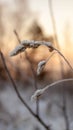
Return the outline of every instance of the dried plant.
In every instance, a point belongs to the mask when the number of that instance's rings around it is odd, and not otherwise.
[[[53,7],[52,3],[53,1],[52,0],[48,0],[49,4],[50,13],[52,25],[54,34],[54,38],[56,43],[57,48],[60,50],[60,47],[57,33],[56,22],[54,15]],[[63,93],[62,92],[63,98],[63,105],[64,109],[63,109],[65,121],[66,126],[66,130],[69,130],[69,123],[66,109],[66,95],[64,93],[64,87],[62,87]],[[64,69],[62,61],[59,59],[61,68],[61,75],[63,79],[64,77]]]
[[[10,56],[13,56],[19,54],[19,53],[24,51],[25,49],[23,45],[20,45],[16,47],[10,54]]]
[[[17,36],[17,38],[20,44],[17,45],[13,51],[11,51],[9,55],[12,57],[13,56],[15,56],[23,52],[25,52],[27,60],[29,61],[31,69],[32,69],[33,77],[34,77],[34,81],[35,91],[31,98],[31,100],[36,100],[36,113],[34,113],[34,112],[27,103],[22,97],[20,94],[20,91],[19,93],[18,88],[10,73],[10,72],[6,64],[4,56],[2,52],[0,50],[0,55],[5,69],[11,82],[18,97],[23,104],[28,110],[40,123],[46,130],[51,130],[51,129],[50,125],[47,125],[40,116],[39,113],[39,100],[38,100],[42,95],[45,91],[51,87],[55,86],[56,84],[68,81],[72,81],[73,79],[65,79],[57,81],[41,89],[37,89],[36,80],[36,79],[33,67],[31,62],[27,54],[26,49],[28,48],[32,48],[34,49],[39,48],[37,47],[44,45],[42,46],[46,46],[48,47],[48,51],[50,51],[51,55],[46,59],[39,62],[37,67],[36,74],[37,72],[37,76],[41,74],[41,73],[45,67],[45,66],[47,63],[55,53],[58,53],[65,61],[73,72],[73,69],[69,62],[65,57],[60,51],[60,50],[57,34],[56,26],[55,26],[56,24],[54,18],[52,9],[52,5],[51,0],[49,0],[50,6],[51,15],[52,23],[54,31],[54,35],[55,41],[57,45],[57,47],[58,49],[55,48],[51,42],[41,41],[27,40],[21,41],[16,31],[14,31]],[[22,4],[20,10],[21,8],[21,12],[19,9],[15,14],[15,17],[13,16],[14,17],[16,22],[15,23],[16,25],[15,26],[16,28],[18,24],[19,29],[21,28],[22,22],[23,17],[20,12],[24,13],[23,12],[24,8],[23,2],[24,0],[21,2],[20,0],[18,1],[16,0],[16,1],[18,4],[20,8],[20,3]],[[65,116],[64,114],[66,121],[67,119],[67,115],[65,107],[66,102],[65,101],[64,99],[64,111],[63,109]],[[60,61],[61,65],[61,73],[63,70],[62,63]],[[1,32],[4,32],[3,27],[3,26],[0,28],[2,29]],[[67,124],[67,130],[69,130],[68,128],[69,124],[67,122],[68,126]],[[0,21],[0,25],[2,25],[2,22],[3,21]],[[65,99],[65,98],[66,97],[62,98]],[[63,77],[63,72],[62,75]],[[17,15],[17,19],[16,18]],[[16,20],[18,19],[18,21]],[[36,40],[36,37],[35,38]]]
[[[44,68],[46,63],[46,60],[43,60],[38,63],[37,71],[37,75],[41,75],[40,74]]]
[[[73,69],[69,62],[68,61],[62,53],[57,49],[53,46],[51,42],[39,41],[29,40],[25,40],[21,42],[20,43],[10,54],[10,56],[14,56],[22,52],[26,52],[26,49],[29,48],[34,48],[35,49],[42,45],[47,46],[48,47],[50,52],[52,53],[48,59],[47,57],[47,60],[40,61],[38,64],[37,71],[37,75],[39,75],[42,71],[44,68],[46,64],[52,56],[56,53],[58,53],[65,61],[71,69],[73,72]],[[46,88],[36,90],[34,94],[33,94],[31,98],[32,100],[36,100],[37,102],[36,101],[37,107],[37,117],[40,118],[39,114],[39,110],[38,107],[39,109],[38,100],[39,98],[48,88],[53,86],[60,82],[64,81],[64,82],[69,80],[73,80],[73,79],[67,79],[59,81],[58,81],[54,83],[52,83],[52,84],[45,87]],[[67,114],[65,110],[64,113],[67,127],[66,125],[67,129],[69,125],[67,125],[68,123],[67,124],[68,120],[67,122],[68,118],[67,120]],[[49,129],[50,130],[50,127],[47,127],[47,125],[46,125],[46,129]],[[32,64],[31,65],[32,67]]]
[[[45,60],[40,61],[38,64],[37,71],[37,75],[40,75],[44,68],[47,63],[56,52],[54,52],[49,56],[50,57]]]
[[[43,89],[39,89],[36,91],[35,92],[32,96],[31,99],[33,101],[38,99],[36,98],[38,98],[43,94],[45,90]]]
[[[13,79],[7,66],[5,60],[3,53],[0,51],[1,60],[2,60],[5,70],[7,73],[9,78],[16,93],[18,97],[23,104],[28,110],[39,122],[46,130],[51,130],[49,125],[45,124],[45,122],[43,120],[38,114],[34,113],[34,112],[29,106],[27,103],[22,97],[15,82]]]
[[[34,80],[34,85],[36,91],[38,87],[37,86],[36,74],[35,73],[34,68],[31,61],[28,56],[26,51],[25,49],[25,54],[26,58],[30,65],[30,69],[31,68]],[[39,117],[39,100],[37,98],[36,103],[36,113]],[[17,39],[20,45],[21,41],[20,38],[16,30],[14,30],[14,34],[15,34]]]
[[[73,78],[69,78],[71,79],[65,79],[59,80],[55,82],[50,84],[51,85],[48,85],[45,87],[41,89],[39,89],[36,91],[35,92],[32,96],[31,99],[34,100],[35,100],[41,96],[42,96],[42,95],[45,91],[51,87],[52,87],[60,83],[68,81],[73,81]]]
[[[28,48],[37,48],[42,45],[47,46],[50,50],[51,48],[51,53],[52,51],[56,51],[65,61],[71,69],[73,72],[73,69],[69,62],[68,61],[62,53],[57,49],[53,46],[51,42],[39,41],[29,40],[25,40],[21,42],[22,43],[18,45],[10,54],[10,56],[14,56],[22,52],[24,52],[24,50],[26,50]]]
[[[32,41],[28,40],[25,40],[23,41],[17,46],[16,47],[10,54],[10,56],[14,56],[22,52],[24,52],[25,49],[30,48],[37,48],[41,45],[44,45],[52,49],[53,50],[52,44],[49,42],[42,41],[38,41],[30,40]]]
[[[55,53],[57,53],[62,57],[72,70],[73,72],[73,69],[69,62],[68,61],[59,50],[54,47],[51,42],[39,41],[35,41],[31,40],[33,41],[29,40],[25,40],[21,42],[19,38],[20,43],[10,54],[10,56],[14,56],[17,55],[22,52],[26,52],[26,49],[29,48],[33,48],[35,49],[42,45],[44,45],[48,47],[48,48],[52,50],[51,53],[52,53],[48,59],[47,57],[47,59],[40,62],[39,61],[37,72],[38,70],[39,75],[40,73],[43,69],[46,64]],[[24,105],[30,112],[35,118],[37,118],[38,121],[43,125],[46,130],[51,130],[50,126],[49,126],[46,124],[45,123],[41,118],[39,114],[38,105],[37,106],[37,110],[38,110],[36,114],[34,113],[32,109],[28,106],[27,102],[23,99],[19,92],[17,88],[17,86],[14,81],[7,67],[3,53],[0,51],[0,55],[3,63],[4,65],[4,67],[14,88],[18,97]],[[73,79],[63,79],[65,80],[61,80],[56,82],[49,85],[48,85],[42,89],[40,89],[36,90],[34,94],[33,94],[31,98],[33,100],[37,100],[38,102],[39,97],[50,87],[55,86],[56,84],[61,82],[64,81],[64,82],[69,80],[73,80]],[[37,102],[36,102],[37,104],[39,103]]]

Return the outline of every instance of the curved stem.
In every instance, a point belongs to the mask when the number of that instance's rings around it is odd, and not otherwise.
[[[5,70],[6,71],[11,82],[16,93],[18,97],[23,104],[34,117],[39,121],[42,126],[43,124],[43,126],[46,130],[50,130],[50,126],[47,126],[41,118],[33,112],[33,111],[28,105],[24,99],[22,97],[19,92],[17,88],[18,88],[13,79],[10,73],[10,71],[9,71],[5,61],[5,59],[2,52],[0,51],[1,60],[2,60]]]

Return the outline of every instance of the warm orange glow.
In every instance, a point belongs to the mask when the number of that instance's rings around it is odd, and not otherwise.
[[[21,40],[27,39],[42,40],[47,40],[47,42],[50,38],[52,42],[53,40],[53,34],[54,36],[52,22],[51,20],[49,6],[48,0],[23,0],[21,3],[21,0],[17,1],[16,1],[12,3],[7,0],[5,3],[5,1],[0,2],[0,47],[3,52],[9,57],[9,52],[13,50],[18,43],[19,45],[17,38],[14,33],[14,31],[15,29],[18,33]],[[61,51],[67,58],[70,62],[72,66],[73,64],[73,49],[72,51],[73,45],[73,38],[72,34],[73,30],[73,19],[72,15],[73,9],[73,1],[57,0],[52,0],[52,5],[53,13],[55,20],[56,29],[60,47]],[[45,47],[39,47],[37,51],[36,49],[35,52],[37,53],[33,54],[33,60],[37,63],[42,59],[48,58],[46,57],[50,55],[46,47],[46,50]],[[52,71],[59,70],[60,70],[60,65],[59,61],[58,56],[54,56],[50,62],[46,66],[46,71],[50,70],[52,68]],[[24,69],[28,71],[28,65],[27,61],[25,60],[26,62],[24,63],[23,64],[21,60],[21,63],[17,64],[18,67],[21,66],[21,68],[26,68]],[[20,56],[18,56],[12,59],[11,60],[17,63],[19,62]],[[28,54],[32,60],[32,55],[31,51],[28,50]],[[64,61],[64,68],[68,67],[67,66]],[[25,7],[24,9],[23,3],[25,3]],[[54,64],[53,69],[52,67],[52,63]],[[35,21],[35,24],[33,24],[33,21]],[[23,55],[23,54],[20,55],[25,58]],[[45,49],[45,53],[44,51]],[[49,69],[48,67],[49,65]],[[37,27],[38,26],[40,27]],[[33,29],[30,29],[31,28]]]

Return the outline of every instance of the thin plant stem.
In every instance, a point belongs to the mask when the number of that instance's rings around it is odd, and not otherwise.
[[[36,76],[33,66],[30,59],[29,58],[25,49],[25,54],[26,58],[28,61],[30,65],[30,69],[31,68],[34,80],[33,79],[34,82],[34,86],[36,91],[38,89],[37,85],[37,81],[36,78],[37,80]],[[36,102],[36,114],[39,115],[39,99],[37,99]],[[14,30],[14,34],[15,34],[19,43],[21,43],[21,41],[18,34],[16,30]]]
[[[28,110],[40,123],[46,130],[50,130],[50,126],[46,125],[44,122],[38,115],[33,112],[31,108],[30,108],[26,102],[22,97],[19,92],[17,88],[18,88],[12,77],[8,68],[6,64],[4,56],[2,52],[0,51],[1,60],[2,60],[5,70],[7,73],[10,80],[15,91],[18,97],[22,103]]]
[[[52,0],[48,0],[49,2],[50,14],[53,28],[55,41],[56,41],[56,45],[58,49],[59,51],[60,49],[57,33],[56,26],[56,24],[55,19],[53,13],[52,4]],[[67,115],[66,110],[66,105],[65,107],[66,103],[65,105],[66,101],[66,95],[64,93],[64,86],[63,88],[63,102],[64,110],[63,108],[64,112],[64,115],[66,124],[66,128],[68,128],[65,130],[69,130],[69,128],[68,117],[65,115]],[[61,71],[62,79],[64,76],[64,70],[63,65],[61,60],[60,59]]]
[[[59,44],[58,35],[57,34],[56,23],[53,12],[52,4],[52,0],[48,0],[49,4],[49,7],[51,19],[52,25],[53,27],[54,37],[56,44],[56,45],[59,51],[60,49],[61,51]],[[63,64],[61,60],[58,61],[60,61],[61,71],[61,75],[63,79],[64,76],[64,71]]]
[[[58,39],[57,35],[56,24],[55,19],[53,13],[52,4],[52,0],[48,0],[49,4],[49,8],[50,12],[51,20],[53,28],[54,36],[56,43],[57,48],[60,50],[59,42]]]
[[[51,87],[63,82],[72,81],[73,81],[73,78],[69,78],[71,79],[65,79],[59,80],[55,82],[50,84],[51,85],[47,85],[44,89],[43,87],[44,92]]]
[[[66,57],[65,59],[65,57],[58,49],[54,48],[54,50],[58,52],[58,53],[65,61],[68,65],[72,71],[73,73],[73,68],[67,59]]]
[[[46,59],[46,63],[51,59],[53,55],[57,53],[56,51],[54,52]]]

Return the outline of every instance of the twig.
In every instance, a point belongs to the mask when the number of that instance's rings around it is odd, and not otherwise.
[[[46,63],[50,60],[55,53],[56,53],[58,52],[54,52],[46,59]]]
[[[25,101],[21,96],[17,88],[18,88],[13,79],[8,69],[6,64],[5,59],[2,52],[0,51],[1,60],[2,60],[5,70],[6,71],[11,82],[16,93],[18,97],[23,104],[28,110],[40,123],[40,124],[44,125],[43,126],[46,130],[50,130],[50,126],[47,126],[44,122],[39,116],[35,114]]]
[[[21,41],[18,34],[16,30],[14,30],[14,34],[15,34],[19,43],[21,43]]]
[[[28,56],[26,50],[25,52],[26,58],[28,61],[30,65],[31,70],[32,70],[33,77],[34,81],[33,79],[34,83],[35,90],[39,89],[38,88],[37,85],[37,81],[35,72],[32,64],[31,61]],[[37,99],[36,102],[36,113],[39,117],[39,99]]]
[[[51,87],[52,87],[60,83],[69,81],[73,81],[73,78],[69,78],[71,79],[65,79],[59,80],[53,83],[52,83],[41,89],[39,89],[36,91],[35,92],[32,96],[31,98],[34,99],[39,98],[45,91]]]
[[[38,87],[37,86],[36,75],[33,67],[31,61],[28,56],[26,51],[25,49],[25,54],[26,58],[30,65],[30,69],[31,68],[34,80],[33,79],[34,83],[34,85],[36,91]],[[39,117],[39,99],[37,99],[36,102],[36,113]],[[19,43],[21,44],[21,41],[18,34],[16,30],[14,30],[14,34],[15,34]]]
[[[54,36],[56,43],[57,48],[60,50],[59,42],[58,39],[57,35],[56,24],[55,19],[53,13],[52,4],[52,0],[48,0],[50,13],[52,25],[53,26]]]
[[[48,0],[49,4],[50,13],[52,25],[53,27],[54,37],[56,44],[56,45],[59,51],[60,49],[61,51],[59,44],[58,35],[57,34],[56,23],[53,12],[52,4],[52,0]],[[61,73],[62,79],[64,76],[64,71],[62,70],[64,70],[62,61],[60,60],[59,59],[61,68]]]
[[[5,60],[2,52],[0,50],[0,55],[4,66],[5,70],[6,71],[11,82],[14,88],[17,95],[21,101],[32,114],[33,116],[34,114],[27,104],[22,98],[19,93],[16,85],[9,71],[5,62]]]
[[[73,78],[69,78],[71,79],[65,79],[59,80],[51,84],[46,86],[44,89],[45,90],[46,90],[50,87],[54,86],[60,83],[68,81],[73,81]]]
[[[73,72],[73,68],[69,62],[65,57],[58,49],[54,48],[54,50],[58,52],[59,55],[60,53],[60,55],[65,61]]]

